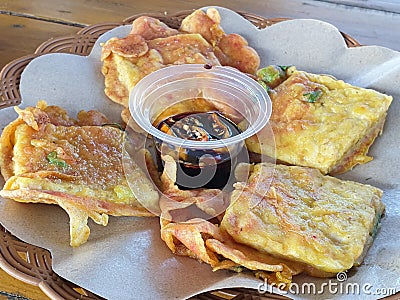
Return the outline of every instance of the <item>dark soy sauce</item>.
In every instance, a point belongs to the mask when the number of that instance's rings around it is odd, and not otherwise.
[[[201,188],[224,188],[228,183],[232,171],[238,160],[238,156],[232,157],[227,148],[204,150],[176,148],[164,143],[158,149],[158,156],[160,156],[160,151],[164,154],[173,153],[172,156],[176,159],[178,164],[177,179],[177,185],[182,189]],[[191,112],[189,113],[183,113],[168,117],[159,123],[156,127],[160,130],[170,135],[185,139],[197,141],[211,141],[225,139],[240,134],[241,132],[236,124],[218,112],[205,112],[195,113]],[[158,164],[162,170],[162,163],[160,157],[158,157]],[[163,141],[158,141],[159,146]]]

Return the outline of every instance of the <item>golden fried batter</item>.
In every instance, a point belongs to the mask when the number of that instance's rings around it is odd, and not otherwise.
[[[234,67],[244,72],[254,74],[259,66],[260,60],[255,50],[248,46],[247,41],[242,37],[236,34],[226,35],[220,26],[220,17],[217,9],[210,9],[205,13],[200,10],[195,11],[184,19],[179,30],[173,29],[155,18],[144,16],[138,18],[133,21],[131,31],[128,36],[121,38],[112,38],[103,45],[101,59],[103,63],[102,72],[105,78],[105,93],[112,101],[121,104],[124,108],[128,107],[129,93],[138,82],[148,74],[166,66],[180,64],[195,64],[224,65]],[[125,110],[123,120],[127,119]]]
[[[315,168],[326,174],[342,173],[351,169],[356,165],[370,161],[372,157],[367,156],[368,149],[375,139],[382,131],[388,109],[392,101],[392,97],[378,92],[374,90],[356,87],[330,76],[309,73],[293,69],[289,77],[270,92],[272,103],[272,114],[269,122],[274,136],[270,136],[270,131],[266,129],[261,130],[257,135],[245,140],[249,151],[273,157],[288,164]]]
[[[128,159],[123,147],[125,132],[115,126],[100,126],[111,122],[103,114],[93,111],[79,113],[78,120],[71,119],[62,108],[50,107],[40,101],[37,107],[30,107],[24,110],[16,109],[20,117],[6,127],[0,138],[0,167],[6,182],[0,195],[21,202],[59,204],[70,215],[70,224],[71,246],[78,246],[86,241],[90,232],[87,222],[89,217],[99,224],[107,225],[108,215],[123,216],[154,216],[142,204],[151,209],[158,208],[158,193],[153,185],[133,159]]]
[[[354,182],[341,180],[328,176],[323,176],[318,170],[310,168],[263,163],[255,165],[247,182],[234,183],[235,189],[231,197],[231,204],[227,209],[221,224],[221,229],[226,231],[235,241],[276,257],[298,262],[307,266],[306,271],[314,275],[332,275],[346,270],[361,263],[366,251],[371,244],[379,224],[380,219],[385,207],[381,200],[382,191],[374,187]]]
[[[205,13],[201,10],[197,10],[183,20],[179,30],[184,32],[201,34],[213,47],[216,56],[221,64],[221,65],[234,67],[245,73],[255,74],[260,64],[260,59],[256,51],[250,47],[244,37],[237,34],[225,34],[220,25],[220,17],[218,11],[214,8],[209,8]]]
[[[161,177],[161,188],[163,195],[160,200],[161,218],[161,237],[172,252],[178,255],[188,256],[197,259],[210,265],[214,271],[224,269],[240,271],[244,268],[254,271],[260,276],[268,277],[270,282],[285,283],[290,283],[293,275],[300,273],[303,269],[301,264],[290,262],[284,259],[278,259],[247,246],[238,244],[212,220],[217,222],[223,217],[223,212],[228,204],[226,194],[217,189],[180,190],[175,184],[176,176],[176,161],[171,157],[163,156],[165,162],[164,171]]]

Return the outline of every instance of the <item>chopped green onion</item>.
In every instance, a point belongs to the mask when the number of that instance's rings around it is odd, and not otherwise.
[[[280,72],[272,66],[267,66],[269,67],[263,68],[257,71],[257,76],[263,81],[267,83],[271,83],[278,79],[280,76]]]
[[[49,162],[49,163],[57,166],[62,168],[66,168],[67,167],[67,163],[64,160],[57,158],[57,153],[56,151],[52,151],[47,155],[47,159]]]
[[[322,91],[320,90],[316,90],[308,93],[303,94],[303,95],[306,99],[307,102],[314,103],[319,99],[322,94]]]

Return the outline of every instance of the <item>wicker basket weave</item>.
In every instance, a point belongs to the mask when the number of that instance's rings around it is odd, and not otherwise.
[[[50,252],[45,249],[25,243],[9,233],[5,228],[0,225],[0,267],[13,276],[29,284],[39,286],[47,296],[53,299],[104,299],[83,289],[57,275],[52,269],[52,261]],[[54,38],[45,42],[38,47],[34,54],[22,57],[11,62],[4,67],[0,73],[0,109],[21,104],[19,89],[21,74],[31,60],[43,54],[56,52],[71,53],[85,56],[89,54],[97,39],[104,33],[120,25],[129,24],[139,16],[144,15],[155,17],[173,28],[179,28],[181,21],[193,11],[182,11],[173,15],[155,14],[143,14],[131,16],[121,22],[96,24],[82,29],[73,35]],[[246,300],[259,299],[289,299],[282,296],[270,294],[260,295],[256,290],[242,289],[237,288],[204,293],[193,298],[198,300],[213,299],[217,300],[224,299]],[[253,14],[238,12],[258,28],[262,29],[288,19],[282,18],[273,18],[267,19]],[[341,33],[348,47],[356,47],[361,45],[346,33]]]

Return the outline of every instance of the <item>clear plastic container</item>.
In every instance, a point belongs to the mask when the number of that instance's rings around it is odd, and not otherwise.
[[[151,73],[142,79],[131,92],[129,102],[130,112],[134,120],[141,128],[155,139],[157,148],[161,155],[168,154],[172,156],[171,149],[178,153],[190,151],[192,153],[204,153],[208,166],[213,165],[210,161],[216,149],[223,149],[229,153],[228,159],[232,159],[242,153],[245,139],[257,133],[267,124],[271,114],[271,101],[266,90],[253,79],[247,75],[231,67],[188,64],[182,65],[170,66]],[[236,124],[240,124],[241,133],[227,138],[209,141],[199,141],[181,138],[167,134],[158,129],[157,126],[160,120],[169,117],[168,113],[169,109],[173,115],[192,112],[206,112],[210,108],[199,98],[216,107],[218,111]],[[210,187],[215,186],[204,184],[204,181],[211,181],[217,177],[221,178],[222,174],[218,174],[218,165],[227,161],[214,159],[214,176],[208,172],[204,172],[203,177],[195,175],[187,182],[177,182],[181,186],[187,188]],[[176,161],[182,164],[186,163],[180,156],[175,156]],[[234,164],[229,163],[230,169],[229,174],[233,173]],[[190,99],[194,100],[188,106],[186,101]]]

